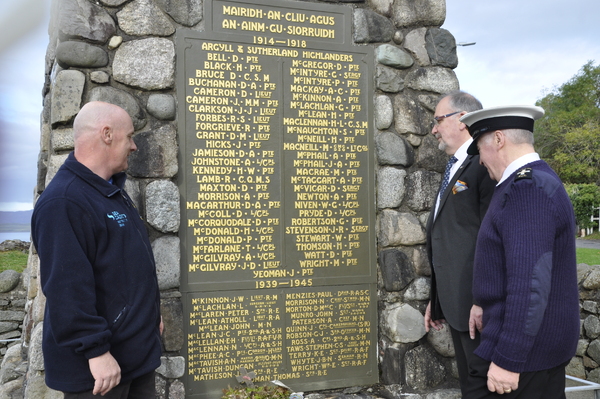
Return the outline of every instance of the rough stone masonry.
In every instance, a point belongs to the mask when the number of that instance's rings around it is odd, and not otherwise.
[[[425,225],[446,161],[430,131],[434,108],[439,95],[460,88],[453,70],[458,64],[455,41],[451,33],[441,28],[446,16],[446,0],[333,0],[341,7],[351,8],[353,13],[353,38],[356,45],[373,46],[375,50],[375,89],[372,95],[375,113],[375,150],[378,163],[377,178],[379,346],[380,385],[345,391],[349,395],[363,391],[368,396],[427,398],[458,398],[455,362],[449,331],[424,333],[423,315],[429,296],[430,270],[425,251]],[[176,65],[174,39],[175,29],[185,27],[200,31],[204,29],[204,5],[202,0],[53,0],[49,43],[46,59],[46,80],[43,90],[44,107],[42,115],[37,193],[41,193],[73,147],[72,121],[82,105],[91,100],[107,101],[123,107],[133,117],[138,151],[131,156],[127,189],[150,228],[152,246],[157,262],[163,318],[165,323],[164,354],[156,379],[158,397],[168,399],[185,397],[183,382],[179,380],[185,373],[184,357],[180,354],[184,343],[179,260],[179,193],[175,181],[178,172],[175,76]],[[10,349],[2,365],[27,372],[15,373],[0,388],[0,398],[60,398],[62,394],[51,391],[44,385],[44,369],[41,352],[41,333],[45,300],[39,288],[39,262],[33,248],[29,260],[22,342]],[[590,328],[597,325],[597,307],[587,303],[586,311],[595,318],[585,319]],[[325,396],[317,393],[310,396],[315,399]]]

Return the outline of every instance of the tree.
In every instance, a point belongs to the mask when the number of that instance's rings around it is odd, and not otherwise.
[[[535,134],[536,149],[540,154],[556,171],[565,183],[600,183],[600,66],[596,66],[589,60],[573,78],[544,97],[535,104],[545,108],[545,116],[536,122]]]
[[[562,143],[558,147],[553,155],[550,162],[561,178],[565,182],[583,184],[593,182],[598,184],[600,179],[600,126],[596,123],[590,122],[582,127],[575,128],[565,133]]]

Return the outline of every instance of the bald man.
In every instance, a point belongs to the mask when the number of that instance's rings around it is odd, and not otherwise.
[[[154,370],[160,365],[162,325],[160,315],[159,292],[153,255],[145,226],[129,196],[123,189],[129,154],[136,150],[133,124],[127,112],[116,105],[100,102],[90,102],[83,106],[73,122],[74,149],[37,201],[32,218],[32,238],[40,259],[41,286],[46,299],[43,334],[43,348],[47,386],[65,393],[65,398],[92,398],[99,394],[107,398],[146,398],[155,396]]]

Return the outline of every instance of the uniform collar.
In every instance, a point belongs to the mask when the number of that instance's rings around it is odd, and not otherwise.
[[[530,163],[540,160],[539,154],[534,152],[525,155],[517,159],[507,166],[500,180],[497,184],[498,186],[502,183],[511,175],[522,167]]]

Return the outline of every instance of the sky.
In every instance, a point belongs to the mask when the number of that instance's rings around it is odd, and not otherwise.
[[[509,0],[493,1],[471,0],[446,0],[446,21],[441,27],[451,32],[457,42],[476,42],[476,44],[457,48],[459,64],[455,70],[462,89],[478,97],[486,107],[514,104],[532,104],[576,75],[588,60],[600,65],[600,25],[597,21],[600,11],[600,0]],[[40,114],[42,110],[42,90],[44,82],[45,56],[48,40],[47,28],[50,0],[3,0],[0,12],[0,211],[28,210],[32,208],[36,181],[40,134]],[[20,6],[27,11],[20,19],[8,15]]]
[[[40,116],[42,109],[42,90],[44,82],[45,56],[48,40],[49,0],[1,0],[0,17],[0,211],[11,211],[32,209],[37,175],[37,162],[40,138]]]
[[[594,61],[595,66],[600,63],[600,26],[598,22],[600,0],[510,0],[492,1],[470,0],[446,0],[446,21],[441,27],[451,32],[457,42],[477,42],[473,46],[456,47],[460,65],[454,70],[458,77],[461,89],[475,95],[487,107],[507,105],[534,105],[536,101],[572,78],[587,61]]]

